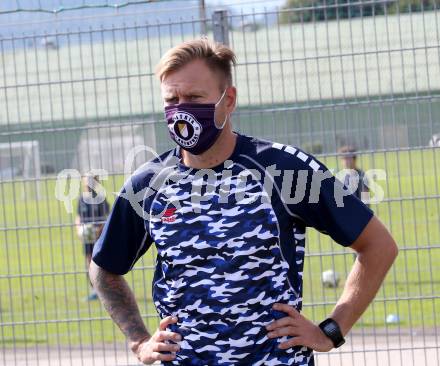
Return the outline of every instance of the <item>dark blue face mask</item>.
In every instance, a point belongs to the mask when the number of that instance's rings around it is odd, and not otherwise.
[[[226,88],[221,97],[217,103],[183,103],[167,106],[165,108],[165,114],[171,139],[184,149],[192,154],[199,155],[206,151],[215,143],[226,123],[228,114],[220,127],[217,127],[215,120],[215,113],[216,107],[222,100],[226,92]]]

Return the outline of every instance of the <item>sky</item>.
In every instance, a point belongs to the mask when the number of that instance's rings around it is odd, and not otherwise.
[[[31,9],[42,8],[51,10],[59,8],[60,6],[69,7],[85,4],[122,4],[130,0],[6,0],[0,0],[0,40],[12,34],[17,35],[51,32],[55,30],[62,31],[87,27],[102,26],[106,27],[121,24],[131,24],[136,21],[139,25],[145,22],[152,23],[174,21],[181,19],[197,19],[199,15],[198,7],[199,1],[195,0],[159,1],[149,4],[133,5],[118,9],[100,8],[65,11],[55,15],[41,12],[22,12],[2,15],[1,11],[15,9],[19,7]],[[260,12],[273,9],[284,4],[286,0],[205,0],[208,18],[215,7],[226,7],[234,14]],[[134,2],[140,0],[131,0]]]
[[[277,6],[282,6],[285,2],[285,0],[252,0],[254,1],[248,0],[206,0],[206,4],[211,5],[224,5],[224,4],[237,10],[241,8],[245,12],[251,11],[254,9],[260,11],[264,10],[264,8],[271,9]]]

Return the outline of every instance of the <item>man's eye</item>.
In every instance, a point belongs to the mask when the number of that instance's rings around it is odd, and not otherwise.
[[[194,95],[190,96],[191,101],[192,100],[196,100],[200,98],[201,97],[197,95]]]

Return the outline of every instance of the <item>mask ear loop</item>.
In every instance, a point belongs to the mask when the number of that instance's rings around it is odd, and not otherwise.
[[[214,124],[217,129],[222,130],[224,127],[230,115],[231,114],[226,114],[226,116],[222,124],[221,123],[221,127],[217,127],[217,123],[216,122],[214,118]],[[219,100],[218,101],[215,105],[216,108],[220,102],[221,102],[225,95],[227,88],[226,88],[223,93]]]
[[[229,114],[227,114],[224,121],[223,122],[221,126],[222,127],[217,127],[216,121],[214,119],[214,123],[217,129],[222,130],[224,127],[226,123],[229,116]]]
[[[217,102],[216,104],[215,102],[215,107],[217,107],[220,102],[221,102],[225,95],[227,88],[226,88],[222,94],[220,98]]]

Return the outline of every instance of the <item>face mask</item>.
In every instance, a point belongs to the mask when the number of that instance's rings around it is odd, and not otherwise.
[[[198,155],[206,151],[215,143],[226,123],[228,114],[220,127],[217,127],[215,120],[215,113],[216,107],[222,100],[226,92],[226,88],[218,102],[214,104],[188,103],[183,103],[167,106],[165,108],[165,114],[171,139],[187,151],[193,154]]]

